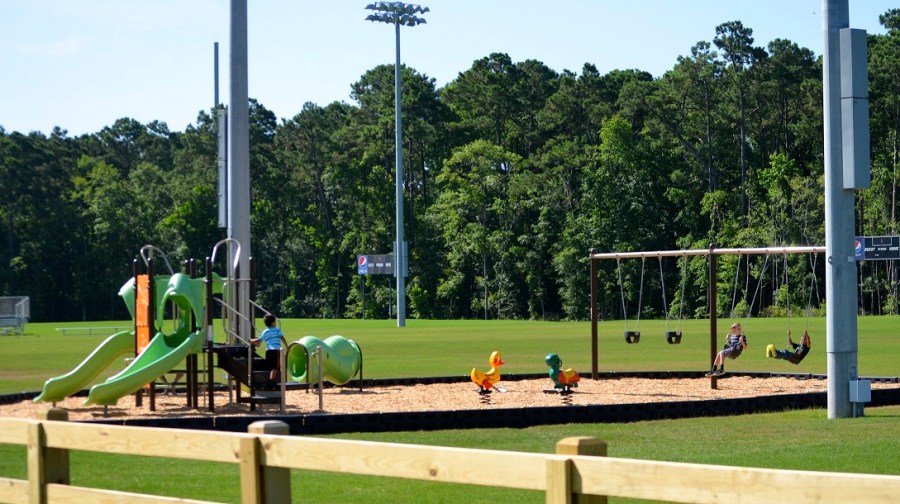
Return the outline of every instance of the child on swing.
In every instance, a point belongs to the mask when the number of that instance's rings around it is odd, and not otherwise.
[[[795,343],[791,338],[791,331],[787,330],[788,340],[788,348],[781,350],[777,350],[773,344],[769,344],[766,349],[766,357],[786,360],[796,365],[800,363],[810,351],[811,345],[811,340],[807,330],[805,330],[801,338],[800,343]]]
[[[731,325],[731,333],[728,335],[725,346],[716,356],[711,370],[705,375],[706,377],[719,376],[725,374],[724,365],[724,358],[735,359],[740,356],[743,350],[747,348],[747,339],[742,333],[742,329],[740,324],[736,322]]]

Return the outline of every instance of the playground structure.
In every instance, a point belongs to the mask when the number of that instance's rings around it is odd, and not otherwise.
[[[247,279],[219,276],[212,269],[220,245],[229,246],[229,257],[240,255],[240,247],[233,239],[219,241],[206,263],[205,276],[198,276],[194,259],[185,262],[186,272],[175,272],[164,253],[149,244],[141,249],[144,271],[136,259],[133,266],[134,275],[118,290],[134,321],[134,328],[112,334],[70,372],[47,380],[35,402],[57,402],[82,390],[121,358],[130,356],[124,370],[90,388],[85,405],[113,405],[125,395],[136,394],[136,405],[141,406],[144,392],[149,395],[150,411],[155,410],[156,380],[172,372],[186,377],[187,406],[199,410],[201,389],[206,388],[209,411],[215,410],[215,390],[221,388],[215,377],[217,367],[226,372],[230,400],[232,390],[238,403],[248,403],[253,410],[257,404],[279,404],[283,412],[286,382],[290,380],[309,383],[326,379],[341,386],[362,373],[362,357],[357,343],[339,336],[333,336],[324,342],[311,337],[293,343],[281,355],[282,362],[280,383],[274,387],[268,383],[269,368],[264,358],[257,354],[249,340],[256,335],[255,316],[246,316],[230,308],[228,301],[240,288],[254,291],[255,281],[252,272]],[[222,335],[217,339],[213,325],[217,305],[222,319]],[[310,372],[310,358],[319,360],[327,373]],[[169,274],[156,274],[155,269],[161,258]],[[269,312],[254,302],[251,295],[250,305],[254,311]],[[201,382],[201,364],[205,364],[205,381]],[[250,327],[250,334],[242,333],[241,327]],[[203,353],[206,357],[202,362],[197,358]],[[183,363],[186,369],[175,369]],[[172,329],[164,329],[171,321]]]
[[[30,297],[26,296],[8,296],[6,297],[0,297],[0,328],[4,328],[0,334],[5,335],[11,334],[24,335],[24,328],[30,317]]]

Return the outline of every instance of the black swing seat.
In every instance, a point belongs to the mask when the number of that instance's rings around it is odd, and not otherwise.
[[[625,341],[629,344],[639,343],[640,339],[640,331],[625,331],[624,334]]]
[[[666,331],[665,334],[667,343],[672,344],[680,344],[682,336],[682,331]]]

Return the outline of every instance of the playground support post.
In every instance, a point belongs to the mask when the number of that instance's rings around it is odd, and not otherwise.
[[[214,364],[213,319],[213,309],[214,305],[213,290],[212,257],[205,257],[205,291],[206,293],[204,331],[206,334],[206,346],[207,396],[208,408],[210,412],[214,412]]]
[[[192,353],[188,355],[186,362],[186,376],[187,404],[188,408],[199,409],[198,393],[199,389],[198,384],[198,357],[197,353]],[[197,278],[197,261],[193,259],[186,260],[186,269],[190,278]],[[198,320],[193,312],[191,315],[192,332],[200,331],[200,324],[203,322]]]
[[[591,326],[591,345],[592,367],[592,379],[596,381],[599,377],[598,362],[598,336],[597,332],[598,312],[598,308],[597,261],[590,259],[590,294],[591,304],[590,308]],[[596,249],[590,249],[590,255],[592,256],[596,253]]]
[[[157,310],[155,278],[155,261],[152,256],[147,262],[148,288],[148,296],[149,304],[147,312],[148,316],[149,338],[147,345],[155,336],[159,328],[156,325]],[[149,410],[152,412],[156,410],[155,384],[155,380],[149,383],[148,395],[149,401]],[[135,359],[138,355],[136,347],[136,349]],[[138,394],[142,393],[139,389]],[[139,350],[142,352],[143,348]]]
[[[708,262],[708,306],[710,321],[710,362],[711,368],[714,364],[718,348],[717,336],[718,332],[717,327],[717,258],[714,252],[715,244],[710,244]],[[713,375],[710,379],[710,389],[717,389],[717,377]]]
[[[139,276],[140,272],[138,260],[136,257],[132,262],[133,280],[133,288],[135,292],[134,300],[134,339],[135,357],[137,354],[137,350],[139,346],[138,340],[140,328],[139,330],[140,317],[138,310],[139,294],[138,296],[139,284]],[[139,407],[142,405],[141,395],[136,392],[135,399],[135,405]]]

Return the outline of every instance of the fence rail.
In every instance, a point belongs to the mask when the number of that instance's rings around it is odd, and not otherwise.
[[[0,418],[0,442],[27,446],[27,481],[0,477],[0,503],[58,503],[75,501],[160,503],[186,500],[167,497],[74,486],[69,484],[69,451],[74,450],[239,464],[241,503],[291,502],[290,470],[310,470],[438,482],[512,488],[544,492],[548,503],[601,503],[611,496],[690,503],[740,502],[745,503],[833,503],[844,502],[893,503],[900,494],[900,476],[763,469],[611,458],[606,458],[606,443],[591,437],[565,438],[557,444],[556,454],[544,454],[312,438],[287,436],[288,425],[277,421],[255,422],[246,433],[236,433],[68,423],[66,410],[49,409],[37,420]],[[484,460],[491,460],[491,471],[484,471]]]

